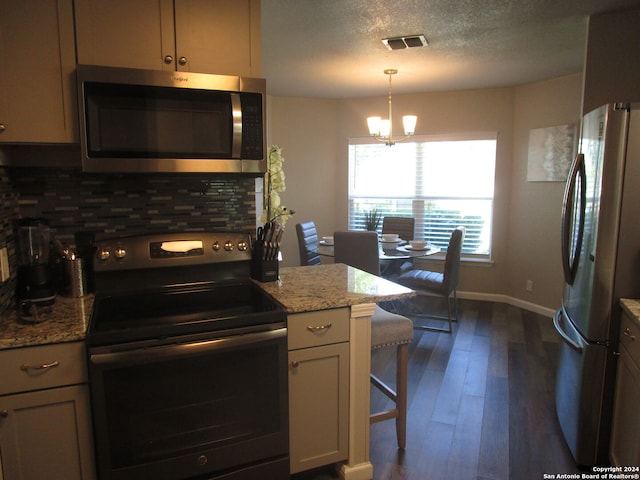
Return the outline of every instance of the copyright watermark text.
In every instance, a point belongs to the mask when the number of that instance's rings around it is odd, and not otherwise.
[[[592,479],[595,480],[640,480],[640,466],[622,466],[620,467],[593,467],[591,472],[587,473],[544,473],[542,478],[545,480],[563,480],[567,479],[586,480]]]

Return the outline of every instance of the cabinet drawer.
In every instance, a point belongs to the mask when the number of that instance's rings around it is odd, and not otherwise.
[[[345,308],[310,312],[291,315],[288,318],[288,348],[291,350],[348,341],[349,339],[349,309]]]
[[[0,395],[15,393],[87,382],[87,377],[84,342],[74,342],[4,350],[0,354]]]
[[[625,347],[634,363],[638,366],[640,366],[640,325],[627,314],[626,313],[622,315],[620,339],[621,345]]]

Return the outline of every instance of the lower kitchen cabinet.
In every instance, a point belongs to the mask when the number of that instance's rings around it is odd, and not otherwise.
[[[348,459],[349,360],[349,309],[337,309],[292,315],[288,317],[289,369],[290,468],[295,473]]]
[[[3,380],[0,398],[0,480],[94,480],[95,476],[89,395],[86,374],[83,344],[79,342],[0,351],[0,376]]]
[[[622,317],[617,376],[611,446],[611,461],[616,466],[640,466],[640,409],[638,409],[638,400],[640,396],[640,325],[625,312]]]
[[[88,388],[85,384],[0,397],[0,450],[3,474],[5,480],[39,480],[43,479],[76,480],[85,480],[95,478],[93,471],[92,450]]]

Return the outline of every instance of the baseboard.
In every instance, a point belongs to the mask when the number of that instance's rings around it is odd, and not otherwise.
[[[504,303],[551,318],[553,317],[555,310],[516,298],[501,294],[497,294],[473,292],[466,292],[458,291],[457,295],[459,299],[465,299],[497,302]]]

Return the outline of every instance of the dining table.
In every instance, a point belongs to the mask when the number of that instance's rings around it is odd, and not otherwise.
[[[422,257],[436,254],[441,252],[439,247],[429,244],[423,249],[412,248],[408,242],[402,240],[391,242],[386,242],[379,240],[379,253],[381,276],[386,277],[390,276],[399,269],[404,262],[417,257]],[[321,256],[328,257],[335,257],[334,245],[322,240],[318,242],[316,253]]]

